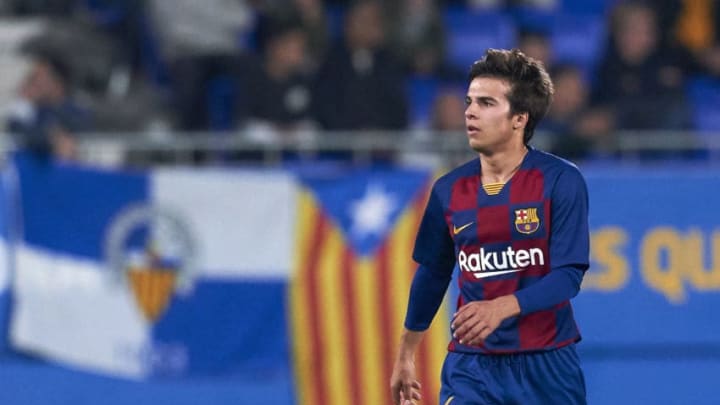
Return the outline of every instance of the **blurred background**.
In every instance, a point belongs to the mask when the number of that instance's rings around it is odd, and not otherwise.
[[[720,323],[713,310],[720,304],[720,228],[716,220],[720,191],[720,4],[714,0],[386,0],[0,0],[0,118],[3,122],[0,203],[0,404],[332,404],[389,404],[388,383],[414,267],[409,254],[432,179],[473,156],[467,146],[463,113],[467,70],[488,48],[517,48],[544,63],[555,83],[555,99],[532,144],[576,162],[587,178],[591,197],[592,264],[574,305],[584,340],[579,344],[591,404],[718,404],[720,398],[712,388],[720,372]],[[418,356],[427,404],[435,404],[454,291],[453,287]]]

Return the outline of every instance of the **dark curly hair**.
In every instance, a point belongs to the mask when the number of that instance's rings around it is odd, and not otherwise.
[[[483,57],[473,63],[468,76],[468,83],[478,77],[486,77],[504,80],[509,84],[510,90],[507,96],[510,106],[510,115],[528,113],[528,121],[524,129],[523,141],[526,145],[533,136],[535,127],[548,111],[554,92],[553,84],[549,75],[541,62],[525,55],[518,49],[507,50],[493,49],[488,49]]]

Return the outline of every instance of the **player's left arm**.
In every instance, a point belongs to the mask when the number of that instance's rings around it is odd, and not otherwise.
[[[549,250],[551,270],[545,277],[528,287],[518,291],[514,294],[518,301],[522,314],[527,314],[551,308],[576,296],[579,291],[584,274],[589,266],[589,258],[590,240],[588,219],[589,201],[586,183],[577,168],[573,167],[560,174],[552,192],[551,223],[549,242]]]
[[[486,301],[474,301],[465,305],[455,314],[452,322],[453,334],[464,344],[478,344],[493,332],[504,319],[521,314],[527,314],[551,308],[577,295],[585,271],[589,266],[589,256],[588,193],[584,179],[576,168],[562,172],[552,190],[551,224],[549,248],[551,271],[537,282],[528,287],[511,294]]]

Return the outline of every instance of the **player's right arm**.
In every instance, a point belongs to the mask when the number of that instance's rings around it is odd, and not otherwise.
[[[420,400],[420,383],[416,378],[414,357],[421,340],[431,323],[441,304],[451,278],[452,268],[448,271],[433,270],[421,265],[416,272],[411,286],[405,323],[405,328],[396,360],[391,381],[391,390],[394,403],[406,405],[408,400]]]
[[[394,403],[405,405],[412,404],[414,400],[420,400],[420,383],[416,378],[414,357],[425,331],[430,325],[441,304],[451,278],[455,262],[454,253],[454,244],[447,225],[442,204],[434,188],[427,205],[418,233],[412,258],[420,264],[414,276],[410,291],[405,322],[405,328],[391,378],[391,390]]]
[[[394,405],[405,405],[412,404],[412,401],[421,399],[420,391],[421,385],[416,376],[416,370],[414,358],[418,347],[424,335],[425,331],[413,331],[405,329],[402,336],[400,347],[395,363],[391,379],[391,391]]]

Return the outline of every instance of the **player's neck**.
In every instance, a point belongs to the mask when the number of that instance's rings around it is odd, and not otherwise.
[[[481,175],[483,184],[506,183],[514,174],[519,169],[529,149],[524,144],[519,147],[510,148],[510,149],[489,154],[479,153],[481,164]]]

